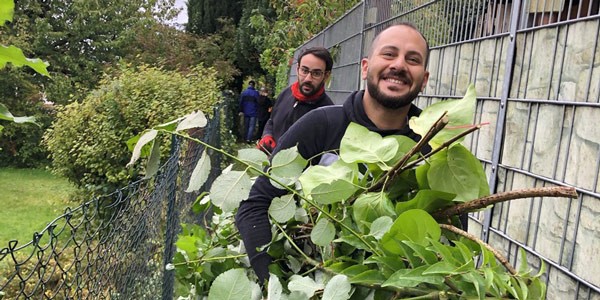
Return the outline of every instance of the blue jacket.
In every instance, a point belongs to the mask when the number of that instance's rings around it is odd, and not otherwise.
[[[258,102],[259,94],[254,87],[249,86],[241,93],[239,103],[239,112],[243,112],[246,117],[257,117],[258,106]]]

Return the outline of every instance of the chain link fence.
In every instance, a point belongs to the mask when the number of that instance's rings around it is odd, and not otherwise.
[[[75,208],[68,208],[41,231],[34,233],[32,241],[22,244],[15,240],[0,248],[0,299],[172,299],[174,291],[174,271],[166,271],[165,266],[170,263],[176,250],[174,244],[182,222],[198,222],[203,216],[194,215],[190,209],[199,193],[186,193],[187,182],[204,148],[201,144],[172,137],[171,153],[155,178],[139,180],[111,194],[94,198]],[[190,133],[190,135],[216,147],[221,148],[221,126],[231,126],[228,116],[223,119],[222,114],[230,114],[229,103],[236,103],[232,95],[225,95],[225,102],[214,110],[213,116],[205,128]],[[209,189],[211,184],[221,171],[221,156],[209,151],[213,165],[209,179],[201,191]]]

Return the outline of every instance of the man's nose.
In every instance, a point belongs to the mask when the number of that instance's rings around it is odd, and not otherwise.
[[[391,69],[400,71],[401,70],[407,70],[407,67],[405,59],[402,57],[397,57],[397,58],[393,60],[390,66]]]

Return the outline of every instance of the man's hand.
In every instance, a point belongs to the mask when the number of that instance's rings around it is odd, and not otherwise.
[[[264,152],[268,155],[272,155],[271,154],[273,150],[276,146],[276,142],[275,141],[271,135],[264,135],[258,143],[256,148]]]

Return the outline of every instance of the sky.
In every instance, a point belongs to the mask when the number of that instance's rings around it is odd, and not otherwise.
[[[182,24],[187,23],[186,0],[176,0],[175,3],[175,7],[179,8],[183,8],[183,9],[180,13],[176,21],[178,24]]]

